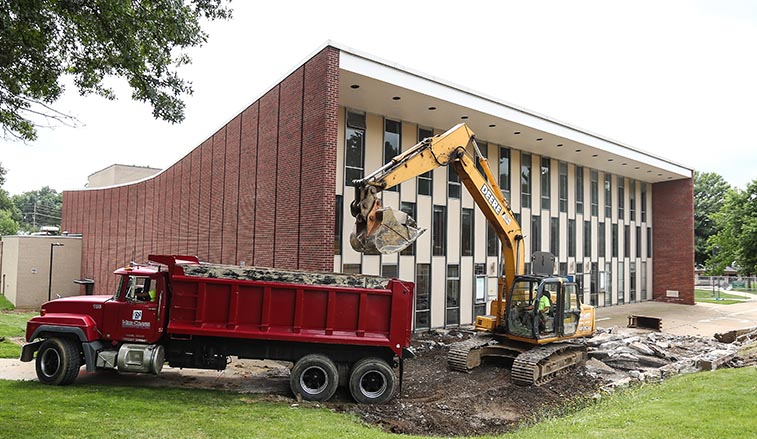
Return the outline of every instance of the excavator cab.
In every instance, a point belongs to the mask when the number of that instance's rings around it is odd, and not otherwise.
[[[557,338],[569,337],[575,334],[581,308],[576,284],[565,278],[552,276],[546,277],[535,276],[517,276],[510,292],[506,314],[506,333],[517,339],[528,340],[534,340],[539,344],[553,341]]]

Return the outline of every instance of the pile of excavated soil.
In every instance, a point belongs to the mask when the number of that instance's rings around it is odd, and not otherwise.
[[[395,399],[384,405],[329,404],[338,410],[356,414],[366,422],[375,425],[393,433],[449,436],[498,434],[512,430],[521,422],[532,419],[547,410],[556,408],[576,398],[592,396],[596,391],[600,382],[586,374],[580,369],[573,370],[540,387],[522,387],[511,383],[509,364],[485,364],[468,373],[448,371],[446,358],[449,342],[458,340],[454,333],[444,336],[433,334],[416,336],[413,344],[417,355],[415,359],[405,361],[404,381],[401,391]]]

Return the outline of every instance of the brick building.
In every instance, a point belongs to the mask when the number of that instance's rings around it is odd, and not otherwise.
[[[348,206],[354,192],[345,182],[375,169],[391,157],[429,135],[440,133],[462,120],[470,125],[524,230],[527,254],[539,250],[557,254],[556,270],[581,280],[585,301],[602,306],[653,299],[693,304],[693,171],[670,161],[464,89],[329,42],[183,158],[154,177],[133,184],[64,192],[63,229],[83,235],[82,277],[95,278],[100,294],[114,289],[113,269],[131,260],[144,261],[149,253],[193,254],[208,262],[378,274],[416,281],[416,325],[419,329],[470,323],[495,293],[499,244],[454,173],[443,167],[401,185],[397,191],[385,191],[383,204],[413,212],[419,224],[430,230],[402,255],[364,256],[351,250],[348,241],[352,220]]]

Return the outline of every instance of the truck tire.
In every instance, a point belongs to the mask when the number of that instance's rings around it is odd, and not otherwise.
[[[371,404],[382,404],[390,400],[394,395],[397,383],[395,375],[391,367],[383,360],[376,358],[365,358],[355,364],[350,375],[349,384],[349,388],[352,396],[358,403]]]
[[[296,362],[291,372],[290,381],[290,387],[295,396],[300,395],[304,400],[315,401],[325,401],[332,397],[339,385],[339,377],[336,365],[328,357],[317,354],[312,354],[303,357]]]
[[[78,375],[81,364],[81,355],[78,343],[73,340],[66,338],[49,338],[42,343],[37,353],[36,362],[36,373],[39,381],[45,384],[56,385],[68,385],[72,383]]]

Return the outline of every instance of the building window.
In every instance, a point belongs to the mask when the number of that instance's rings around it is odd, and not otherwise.
[[[409,216],[414,219],[416,218],[416,204],[411,202],[401,202],[400,206],[400,210],[405,213]],[[400,255],[410,256],[415,255],[415,242],[401,251]]]
[[[447,279],[446,302],[446,317],[445,326],[455,326],[460,324],[460,284],[459,265],[447,265]]]
[[[605,234],[606,228],[605,222],[602,221],[598,223],[598,257],[603,258],[606,256],[606,238]]]
[[[641,228],[640,226],[636,226],[636,234],[635,253],[634,257],[637,258],[641,258],[642,253],[641,250]]]
[[[355,112],[347,110],[346,137],[345,166],[345,179],[346,185],[352,185],[352,181],[362,179],[364,170],[365,136],[365,129],[366,125],[365,118],[365,114]]]
[[[473,318],[486,314],[486,297],[487,293],[486,282],[487,281],[485,263],[476,263],[474,266],[475,284],[474,295]]]
[[[641,300],[646,300],[648,299],[647,294],[647,281],[646,262],[642,261],[641,264]]]
[[[361,264],[343,264],[343,273],[348,274],[360,274],[361,272]]]
[[[559,245],[560,240],[559,233],[559,218],[553,217],[550,220],[550,251],[554,256],[559,257],[560,252]]]
[[[630,226],[625,224],[624,229],[624,257],[629,259],[630,255]]]
[[[473,256],[474,231],[474,226],[473,209],[464,208],[462,209],[461,228],[461,256]]]
[[[604,194],[605,198],[604,202],[605,208],[605,217],[610,219],[612,214],[611,211],[612,200],[611,189],[611,175],[605,172],[604,177]]]
[[[427,195],[431,196],[433,187],[432,180],[433,171],[428,171],[418,176],[418,195]],[[418,141],[419,143],[427,138],[433,137],[433,131],[429,129],[419,128],[418,131]]]
[[[641,222],[646,222],[647,204],[647,184],[645,183],[641,183]]]
[[[431,276],[430,274],[431,268],[430,264],[416,264],[416,271],[415,300],[415,329],[426,329],[430,328],[430,314],[431,292]]]
[[[550,207],[550,196],[551,192],[550,188],[551,172],[551,166],[550,159],[542,157],[541,160],[541,208],[548,210]]]
[[[584,221],[584,257],[591,258],[592,254],[591,247],[592,242],[591,229],[591,221]]]
[[[591,170],[590,175],[591,209],[591,216],[598,216],[598,172],[595,170]]]
[[[612,224],[612,257],[618,257],[618,244],[619,246],[618,239],[619,241],[618,232],[618,224]]]
[[[487,220],[487,256],[498,256],[498,250],[499,246],[498,243],[499,239],[494,230],[493,226]]]
[[[393,279],[398,277],[398,268],[397,264],[383,264],[381,270],[381,276],[387,278],[393,278]]]
[[[636,280],[636,263],[632,261],[629,264],[629,302],[636,302],[636,293],[637,289]]]
[[[539,216],[534,215],[531,219],[531,250],[532,254],[535,252],[541,251],[541,239],[540,234],[541,224]]]
[[[618,200],[618,221],[624,220],[624,177],[618,177],[617,182],[618,190],[617,188]]]
[[[584,188],[583,182],[584,178],[584,168],[580,166],[576,166],[576,184],[575,188],[576,208],[576,214],[583,214]]]
[[[568,169],[567,164],[563,162],[559,162],[559,212],[567,212],[567,208],[568,180]]]
[[[498,167],[499,183],[500,189],[502,190],[504,198],[510,203],[510,192],[511,188],[510,181],[510,158],[511,152],[509,148],[501,147],[499,149],[499,163]]]
[[[342,235],[343,225],[343,195],[336,195],[335,219],[334,242],[333,250],[335,255],[341,254]]]
[[[446,236],[447,232],[446,227],[446,206],[433,205],[432,239],[432,252],[433,256],[446,256]]]
[[[618,304],[622,304],[625,303],[625,299],[624,270],[624,262],[619,260],[618,265]]]
[[[647,258],[651,258],[652,256],[652,236],[651,227],[647,227],[647,235],[646,239],[647,247]]]
[[[630,217],[629,221],[636,221],[635,213],[636,211],[636,202],[635,204],[636,199],[635,194],[636,196],[635,189],[636,187],[635,180],[630,180],[629,185],[629,205]]]
[[[568,219],[568,257],[576,257],[576,223],[574,219]]]
[[[531,208],[531,155],[523,153],[521,155],[521,208]]]
[[[393,158],[400,154],[401,148],[400,137],[401,139],[401,124],[400,122],[388,119],[384,119],[384,163],[388,163]],[[388,189],[388,191],[398,191],[399,184]]]
[[[612,274],[611,270],[612,264],[609,262],[605,262],[605,273],[604,271],[605,278],[605,306],[612,304]]]
[[[461,194],[461,186],[459,177],[453,166],[449,165],[451,166],[447,166],[448,180],[448,198],[460,198]]]

